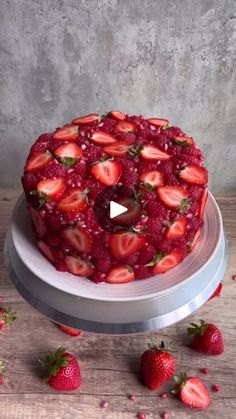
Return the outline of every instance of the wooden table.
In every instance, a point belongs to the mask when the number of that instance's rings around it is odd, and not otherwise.
[[[168,412],[171,418],[183,419],[192,418],[205,418],[232,419],[236,416],[236,283],[231,277],[236,271],[236,193],[215,194],[223,215],[225,229],[229,242],[229,262],[221,297],[210,301],[190,317],[175,325],[158,332],[127,336],[107,336],[84,333],[80,337],[73,338],[62,333],[55,325],[25,302],[13,287],[5,270],[2,251],[4,236],[8,228],[12,209],[19,192],[0,189],[0,227],[1,253],[0,276],[0,294],[4,299],[5,305],[10,305],[17,313],[17,319],[11,327],[0,332],[0,355],[9,365],[4,385],[0,385],[0,419],[39,419],[43,418],[58,419],[111,419],[136,418],[137,412],[141,411],[146,413],[148,419],[160,417],[161,413]],[[179,400],[172,397],[165,399],[158,397],[161,391],[151,392],[140,383],[138,376],[140,354],[145,350],[150,337],[156,337],[160,339],[173,340],[177,351],[175,355],[179,372],[186,369],[189,375],[199,375],[210,389],[213,383],[220,384],[221,390],[218,394],[211,391],[212,401],[211,407],[206,411],[193,411],[183,406]],[[83,382],[79,391],[64,394],[55,392],[41,380],[41,370],[38,361],[49,348],[56,348],[62,345],[65,346],[77,356],[81,366]],[[225,353],[217,357],[208,357],[198,354],[186,346],[186,328],[189,322],[200,318],[216,323],[223,332],[225,344]],[[210,371],[207,376],[201,374],[199,368],[207,367]],[[99,404],[104,400],[109,401],[109,407],[102,409]],[[134,403],[128,399],[128,395],[133,393],[138,397]],[[171,382],[165,388],[170,388]]]

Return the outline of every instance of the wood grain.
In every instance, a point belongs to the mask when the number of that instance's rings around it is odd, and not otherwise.
[[[39,419],[43,418],[58,419],[127,419],[135,418],[139,411],[145,412],[148,419],[159,418],[161,413],[168,411],[171,418],[181,419],[198,418],[234,419],[236,404],[236,331],[236,282],[230,278],[236,271],[236,193],[215,194],[223,215],[225,230],[228,238],[229,250],[229,264],[224,279],[224,285],[221,297],[208,302],[193,315],[177,324],[155,333],[145,333],[127,336],[107,336],[84,333],[79,337],[71,338],[61,332],[55,325],[25,302],[12,286],[3,264],[3,240],[8,227],[13,206],[19,191],[0,189],[0,294],[4,299],[6,305],[10,305],[17,313],[17,319],[11,327],[0,332],[0,355],[9,365],[4,385],[0,385],[0,419]],[[187,370],[189,374],[201,376],[209,388],[216,382],[222,387],[219,393],[212,393],[212,406],[206,411],[197,412],[186,408],[176,399],[172,397],[164,400],[158,396],[160,392],[151,392],[140,383],[138,374],[140,354],[144,351],[151,336],[174,341],[177,351],[175,355],[178,371]],[[80,363],[83,381],[81,388],[77,391],[66,394],[58,394],[41,381],[42,371],[38,361],[49,348],[56,348],[63,344],[76,355]],[[195,353],[187,346],[186,329],[189,322],[201,318],[214,322],[223,330],[225,345],[225,353],[218,357],[208,357]],[[100,404],[101,400],[109,400],[109,408],[101,409]],[[209,375],[203,376],[198,370],[204,367],[209,368]],[[132,393],[137,394],[137,402],[131,402],[127,396]],[[165,388],[170,388],[171,382]]]

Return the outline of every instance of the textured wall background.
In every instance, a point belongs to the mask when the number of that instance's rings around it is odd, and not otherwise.
[[[197,139],[206,156],[211,178],[211,189],[236,189],[236,0],[206,0],[83,0],[2,0],[0,4],[1,20],[0,30],[1,34],[0,116],[1,122],[0,185],[17,187],[28,148],[36,136],[57,126],[78,115],[101,110],[118,109],[132,113],[143,113],[147,116],[160,116],[167,117]]]

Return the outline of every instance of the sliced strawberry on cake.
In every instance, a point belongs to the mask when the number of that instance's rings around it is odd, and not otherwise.
[[[120,284],[130,282],[134,280],[135,278],[133,270],[128,266],[127,265],[125,266],[119,265],[121,266],[117,266],[111,269],[106,278],[106,282],[114,284]]]
[[[25,169],[28,172],[35,172],[42,169],[47,166],[48,166],[51,161],[52,163],[52,157],[51,153],[50,153],[46,151],[47,152],[45,152],[34,154],[28,159],[26,164]]]
[[[88,277],[93,274],[94,269],[93,265],[89,262],[82,259],[83,258],[68,255],[68,256],[65,257],[65,262],[68,269],[70,273],[75,274],[73,275],[84,276]]]
[[[78,127],[71,125],[64,127],[57,130],[53,135],[54,140],[63,141],[76,141],[78,138]]]
[[[165,184],[165,177],[163,173],[159,171],[155,170],[155,171],[146,172],[141,175],[140,175],[139,179],[145,184],[151,185],[153,187],[158,187]]]
[[[76,250],[80,252],[89,252],[91,248],[92,244],[92,240],[89,234],[86,230],[81,228],[77,226],[69,226],[63,230],[62,235],[66,242],[70,245]]]
[[[55,157],[56,157],[64,164],[69,167],[74,165],[82,155],[82,149],[75,143],[67,143],[59,146],[54,152]]]
[[[55,178],[51,179],[47,179],[40,181],[37,185],[37,190],[39,194],[39,196],[46,200],[50,200],[48,201],[54,200],[54,201],[60,198],[61,194],[62,195],[66,188],[66,184],[64,179],[62,178]]]
[[[105,185],[109,186],[117,184],[121,176],[122,172],[122,167],[120,162],[111,160],[104,160],[93,165],[91,169],[91,172],[94,177],[100,182]]]
[[[115,233],[111,235],[109,244],[110,246],[111,252],[113,256],[119,259],[123,258],[137,251],[143,246],[145,242],[145,237],[142,235],[131,231],[127,231],[125,232],[121,232]]]
[[[147,120],[149,123],[150,124],[156,127],[157,128],[161,128],[165,127],[164,128],[168,126],[169,124],[169,120],[165,119],[153,118],[148,118]]]
[[[82,125],[89,125],[95,122],[99,122],[100,120],[100,115],[95,113],[96,114],[89,114],[85,116],[82,116],[72,120],[72,124],[84,126]]]
[[[153,145],[149,144],[151,145],[144,145],[140,152],[140,156],[145,160],[152,161],[164,160],[168,160],[171,158],[169,154],[161,150],[157,147]]]
[[[66,212],[70,212],[81,211],[86,207],[87,203],[87,198],[88,190],[75,189],[70,191],[68,195],[59,202],[57,208],[61,211]]]

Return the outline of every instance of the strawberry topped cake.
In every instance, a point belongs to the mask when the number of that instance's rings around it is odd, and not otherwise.
[[[57,270],[88,278],[94,282],[123,283],[147,278],[151,276],[164,273],[179,264],[194,248],[201,234],[205,204],[207,197],[207,172],[203,162],[203,156],[195,141],[165,119],[151,118],[146,119],[142,116],[132,116],[119,112],[111,112],[105,115],[92,114],[79,117],[51,133],[42,134],[32,146],[24,168],[22,182],[38,248]],[[109,205],[112,200],[123,206],[128,210],[112,220],[109,215]]]

